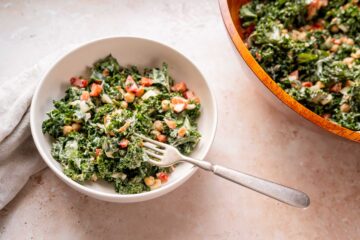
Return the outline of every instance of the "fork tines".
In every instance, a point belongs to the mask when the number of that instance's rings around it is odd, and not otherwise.
[[[166,144],[164,144],[160,142],[154,140],[139,134],[135,134],[137,133],[133,134],[144,140],[143,147],[144,145],[144,152],[148,155],[160,161],[165,153]]]

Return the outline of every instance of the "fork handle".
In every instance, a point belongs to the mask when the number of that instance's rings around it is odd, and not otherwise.
[[[186,157],[185,156],[184,161],[191,163],[207,171],[212,171],[216,175],[253,190],[272,198],[296,207],[303,208],[308,207],[310,203],[310,199],[306,194],[302,192],[270,181],[253,176],[231,169],[222,166],[211,164],[210,162],[202,161]]]

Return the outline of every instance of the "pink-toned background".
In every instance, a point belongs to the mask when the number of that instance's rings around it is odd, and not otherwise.
[[[357,239],[360,235],[360,145],[340,138],[320,130],[283,106],[278,109],[272,106],[252,82],[257,80],[235,53],[223,25],[216,0],[180,1],[157,0],[153,1],[41,1],[32,1],[0,1],[0,75],[6,77],[32,65],[51,52],[65,46],[109,35],[133,35],[161,41],[176,48],[192,59],[205,75],[215,92],[219,111],[219,124],[213,147],[208,155],[208,160],[301,189],[310,195],[312,202],[308,209],[302,210],[287,206],[204,172],[199,171],[185,184],[173,192],[159,199],[135,204],[115,204],[98,201],[80,194],[66,186],[48,168],[32,178],[22,191],[0,214],[0,239],[113,239],[317,239]]]

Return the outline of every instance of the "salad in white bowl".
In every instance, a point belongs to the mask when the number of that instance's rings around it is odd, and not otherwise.
[[[150,165],[147,161],[148,156],[142,151],[141,140],[132,134],[138,133],[175,146],[183,153],[203,160],[211,145],[216,129],[217,115],[214,97],[204,77],[191,61],[175,50],[155,41],[131,37],[113,37],[94,41],[83,45],[64,56],[53,66],[41,81],[34,94],[31,107],[31,126],[33,138],[40,153],[47,164],[64,182],[80,192],[99,199],[114,202],[133,202],[142,201],[158,197],[176,188],[186,181],[197,169],[192,164],[182,163],[173,168],[161,168]]]
[[[142,140],[133,133],[147,136],[159,141],[175,146],[184,154],[189,154],[193,151],[200,139],[200,134],[197,128],[197,120],[200,115],[200,100],[193,91],[189,90],[184,82],[175,83],[169,74],[168,67],[165,63],[159,68],[147,68],[141,73],[136,66],[124,67],[120,66],[116,59],[110,55],[105,58],[98,60],[89,70],[89,77],[78,76],[70,78],[69,85],[63,98],[54,102],[54,109],[48,112],[48,117],[42,124],[43,132],[50,135],[54,140],[51,151],[52,156],[60,163],[65,175],[78,182],[91,181],[95,182],[101,179],[113,184],[116,191],[122,194],[133,194],[156,189],[168,181],[169,175],[175,168],[159,168],[149,163],[147,159],[152,157],[144,153]]]

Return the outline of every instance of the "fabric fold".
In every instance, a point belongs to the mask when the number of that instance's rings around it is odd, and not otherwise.
[[[5,82],[0,89],[0,210],[12,199],[13,199],[26,183],[30,176],[42,169],[46,166],[36,148],[31,136],[30,125],[30,106],[32,97],[37,84],[44,74],[55,61],[60,56],[70,48],[66,48],[52,54],[40,61],[34,66],[22,72],[18,75],[4,80],[4,76],[0,77],[0,82]]]

